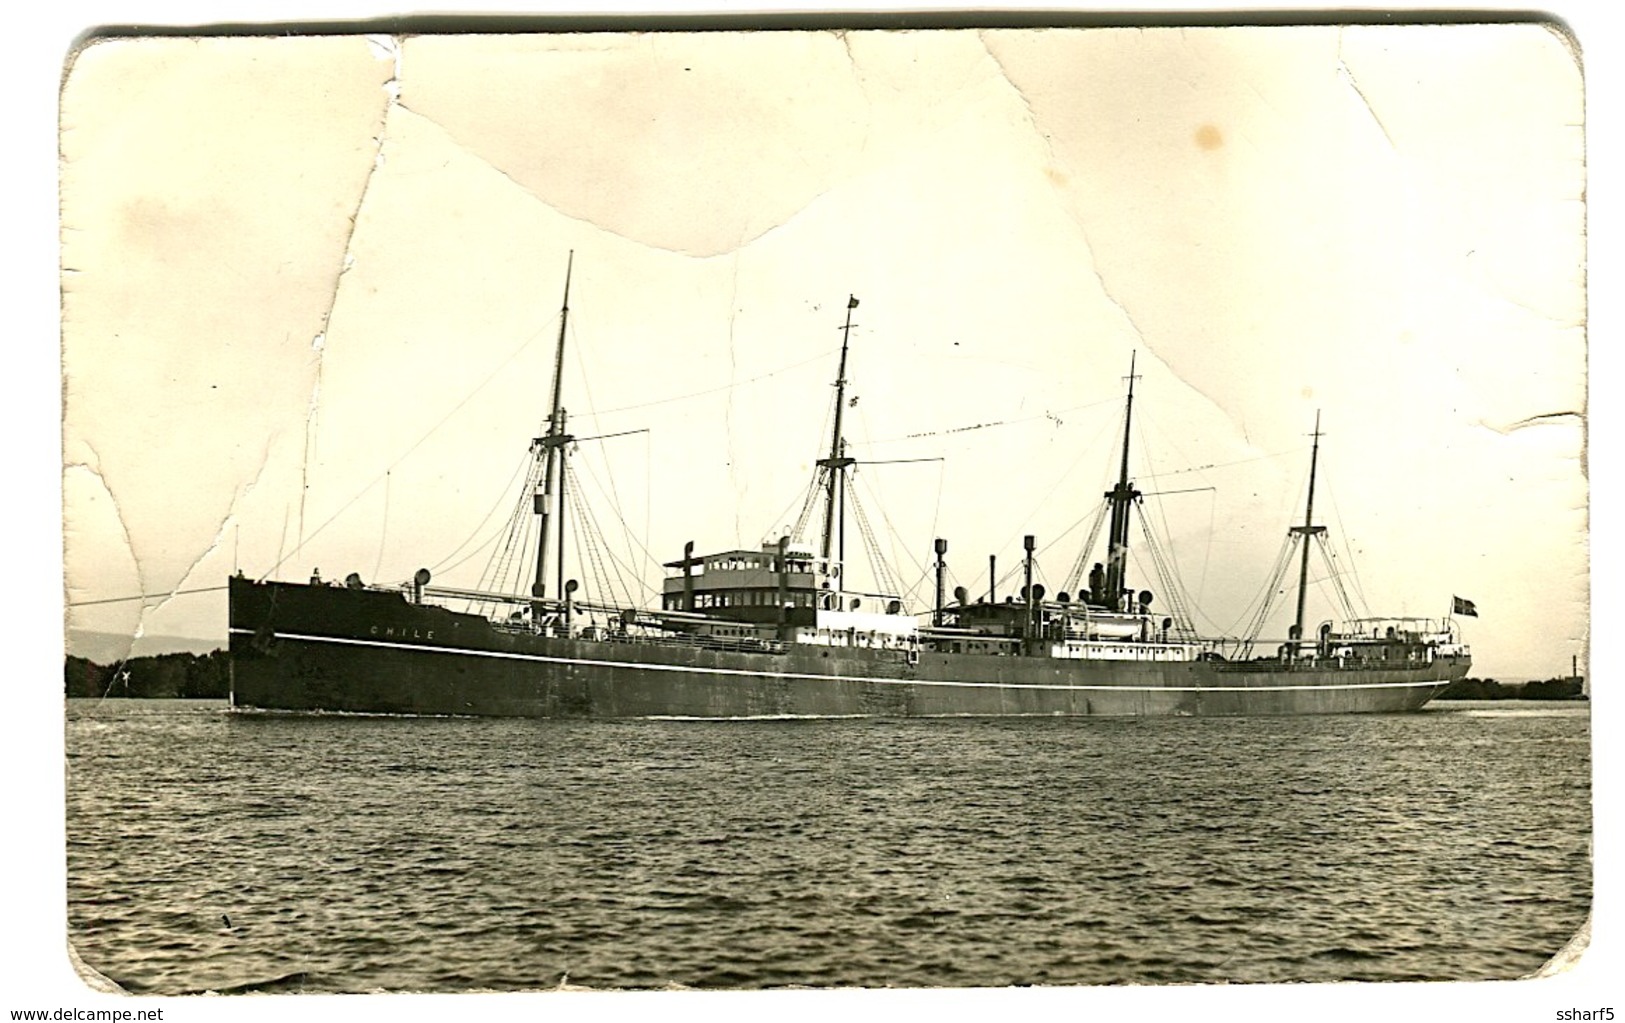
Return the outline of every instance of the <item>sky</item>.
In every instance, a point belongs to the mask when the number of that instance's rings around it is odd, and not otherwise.
[[[567,260],[573,258],[563,401],[577,436],[643,431],[581,444],[574,462],[622,588],[647,601],[687,539],[702,552],[761,545],[787,530],[825,447],[842,318],[856,296],[846,436],[860,463],[854,489],[901,586],[926,607],[931,539],[948,538],[952,582],[985,593],[991,554],[1007,576],[1031,532],[1048,590],[1064,589],[1096,511],[1116,469],[1127,367],[1137,367],[1133,471],[1205,635],[1245,633],[1289,525],[1302,520],[1313,423],[1322,420],[1316,511],[1364,613],[1441,616],[1459,594],[1481,613],[1462,624],[1480,675],[1518,680],[1564,673],[1585,651],[1588,608],[1582,80],[1566,38],[1546,27],[1453,25],[279,38],[129,38],[93,42],[70,63],[62,94],[64,525],[69,630],[145,638],[136,653],[182,638],[223,643],[225,575],[345,576],[393,584],[428,566],[447,585],[475,586],[546,406]],[[1338,616],[1326,568],[1314,565],[1309,619]],[[1289,584],[1262,635],[1283,637],[1293,598]],[[1130,582],[1165,592],[1140,559]],[[146,602],[85,603],[196,590]]]

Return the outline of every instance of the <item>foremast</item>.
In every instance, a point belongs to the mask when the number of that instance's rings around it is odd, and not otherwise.
[[[1116,486],[1104,495],[1110,503],[1111,513],[1104,595],[1108,607],[1114,611],[1126,610],[1124,595],[1127,588],[1126,577],[1130,507],[1141,495],[1129,479],[1129,458],[1135,374],[1135,354],[1131,354],[1131,359],[1119,480]]]
[[[533,620],[539,620],[547,590],[548,557],[553,509],[557,507],[558,557],[558,595],[563,595],[564,484],[566,447],[574,438],[565,432],[566,414],[561,405],[564,354],[569,308],[568,302],[573,264],[573,250],[568,257],[556,350],[550,409],[546,435],[532,439],[531,451],[544,465],[539,485],[534,494],[534,511],[539,520],[535,573],[531,590]],[[556,480],[559,490],[554,492]]]

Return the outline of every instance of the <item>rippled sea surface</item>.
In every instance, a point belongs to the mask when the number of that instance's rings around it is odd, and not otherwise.
[[[1445,703],[1415,715],[1272,719],[811,721],[612,723],[244,715],[213,702],[69,700],[67,712],[69,932],[83,960],[132,992],[453,990],[594,987],[976,986],[1516,978],[1539,968],[1583,923],[1591,901],[1589,717],[1585,704]]]

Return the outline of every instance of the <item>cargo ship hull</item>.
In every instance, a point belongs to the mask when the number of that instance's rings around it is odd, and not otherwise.
[[[1471,666],[1466,658],[1446,657],[1415,665],[1346,667],[1266,660],[1079,660],[1047,657],[781,645],[779,649],[719,649],[630,634],[569,638],[502,626],[479,616],[410,602],[399,592],[232,579],[229,588],[233,706],[278,711],[562,718],[738,718],[882,716],[1244,716],[1404,712],[1419,709]]]

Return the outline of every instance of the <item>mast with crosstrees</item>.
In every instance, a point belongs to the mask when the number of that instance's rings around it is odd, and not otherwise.
[[[822,533],[821,556],[832,575],[834,567],[844,560],[844,492],[845,470],[857,460],[846,456],[842,425],[845,402],[846,365],[852,322],[852,311],[859,304],[855,296],[849,296],[838,373],[835,385],[836,393],[830,452],[829,457],[818,460],[817,465],[826,470],[826,509]]]
[[[1325,533],[1325,527],[1313,525],[1313,510],[1315,483],[1318,464],[1318,442],[1322,435],[1319,429],[1320,413],[1317,409],[1311,460],[1311,470],[1309,480],[1304,524],[1300,527],[1290,527],[1290,532],[1302,536],[1302,545],[1299,582],[1297,596],[1295,622],[1289,637],[1293,641],[1302,640],[1303,636],[1309,557],[1309,552],[1313,537]]]
[[[1125,610],[1124,592],[1127,588],[1126,576],[1130,507],[1141,495],[1129,479],[1129,451],[1135,376],[1135,355],[1131,353],[1131,360],[1119,481],[1115,487],[1104,495],[1110,501],[1111,515],[1104,595],[1108,607],[1116,611]]]
[[[542,600],[547,596],[547,576],[551,518],[555,504],[558,510],[559,549],[558,553],[559,593],[563,593],[563,504],[564,448],[573,439],[565,431],[565,413],[561,406],[564,351],[569,308],[568,303],[573,261],[573,250],[568,259],[556,352],[547,433],[533,440],[531,450],[537,458],[545,460],[542,478],[534,496],[534,511],[539,519],[536,564],[531,591],[533,615],[539,618]],[[556,479],[558,483],[558,494],[553,493]]]

